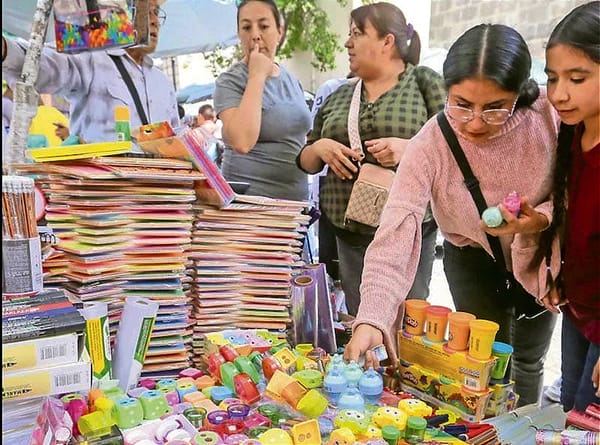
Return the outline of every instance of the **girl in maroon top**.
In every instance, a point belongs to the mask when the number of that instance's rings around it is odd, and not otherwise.
[[[542,301],[547,308],[556,313],[560,305],[563,311],[562,350],[562,379],[561,402],[566,412],[574,408],[582,412],[591,403],[600,403],[600,373],[600,181],[600,38],[600,1],[594,1],[575,8],[557,25],[550,37],[546,51],[546,71],[548,75],[548,97],[562,119],[554,182],[554,200],[553,221],[551,227],[543,233],[537,258],[540,262],[554,236],[560,232],[563,244],[563,262],[560,278]]]

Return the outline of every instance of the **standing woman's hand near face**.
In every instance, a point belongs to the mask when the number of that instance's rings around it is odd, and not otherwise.
[[[260,48],[257,42],[246,57],[246,62],[248,66],[249,73],[249,77],[255,76],[265,81],[272,75],[273,69],[273,63],[271,59],[264,54],[260,52]]]

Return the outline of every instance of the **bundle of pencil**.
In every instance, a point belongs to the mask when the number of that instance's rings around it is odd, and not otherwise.
[[[2,219],[3,239],[27,239],[34,238],[38,236],[35,212],[34,183],[33,179],[27,177],[17,176],[2,176]]]

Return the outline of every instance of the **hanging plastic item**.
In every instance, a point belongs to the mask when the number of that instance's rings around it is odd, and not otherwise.
[[[131,0],[54,0],[54,10],[56,47],[59,52],[74,53],[85,51],[130,46],[136,44],[133,21]]]

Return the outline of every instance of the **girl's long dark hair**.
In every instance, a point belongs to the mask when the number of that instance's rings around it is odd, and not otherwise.
[[[541,233],[538,248],[529,266],[532,269],[537,269],[544,258],[549,263],[552,251],[551,250],[553,240],[562,230],[566,221],[566,208],[568,176],[571,164],[571,147],[574,135],[575,126],[565,124],[561,123],[558,139],[556,166],[555,165],[552,191],[553,199],[553,213],[552,222],[548,229]]]

